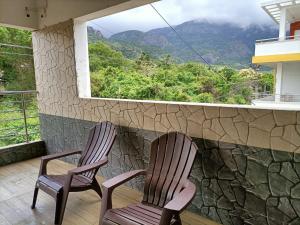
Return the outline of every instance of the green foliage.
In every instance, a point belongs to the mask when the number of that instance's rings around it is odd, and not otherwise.
[[[92,96],[96,97],[145,100],[156,100],[175,101],[217,103],[242,104],[249,104],[255,87],[262,90],[267,88],[269,91],[273,91],[273,76],[269,74],[258,73],[250,69],[248,70],[238,71],[228,67],[209,67],[202,64],[193,62],[181,64],[176,64],[169,54],[158,59],[152,58],[149,54],[142,52],[136,59],[132,60],[126,58],[119,52],[112,47],[105,43],[98,42],[90,44],[90,53],[92,88]]]
[[[0,147],[9,145],[14,144],[23,143],[27,141],[26,134],[24,116],[22,109],[22,105],[20,96],[6,96],[0,98]],[[32,96],[28,96],[25,100],[26,105],[25,110],[27,121],[27,131],[29,135],[29,141],[34,141],[40,139],[39,126],[39,122],[37,104],[36,99],[32,98]]]
[[[9,90],[13,91],[24,90],[34,90],[35,86],[34,67],[32,53],[32,49],[28,48],[18,48],[10,46],[0,45],[0,90]],[[8,145],[26,142],[24,117],[20,95],[15,96],[11,95],[7,96],[0,96],[0,147]],[[25,101],[26,107],[27,125],[29,136],[29,141],[32,141],[40,139],[39,128],[39,124],[37,104],[35,96],[27,96]],[[17,45],[31,47],[31,32],[10,28],[0,27],[0,43],[3,44]]]
[[[0,46],[0,79],[2,82],[2,89],[9,90],[30,90],[35,89],[34,67],[33,64],[32,49],[10,47],[8,46]],[[31,47],[31,34],[29,31],[25,31],[17,29],[10,28],[0,27],[0,43],[18,45]]]

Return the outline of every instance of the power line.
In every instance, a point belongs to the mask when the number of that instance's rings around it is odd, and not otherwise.
[[[176,30],[166,19],[154,6],[155,5],[151,4],[150,5],[153,9],[163,20],[174,32],[185,45],[189,48],[197,55],[208,65],[210,65],[207,60],[205,60],[203,56],[199,53],[184,39]]]
[[[113,36],[114,33],[106,28],[103,27],[95,23],[90,21],[90,23],[91,23],[101,29],[107,31],[107,32],[112,34]]]
[[[0,43],[0,46],[10,47],[19,48],[29,49],[32,50],[32,48],[28,46],[15,45],[13,44]]]

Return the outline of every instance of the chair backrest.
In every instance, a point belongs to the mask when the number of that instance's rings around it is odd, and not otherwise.
[[[78,166],[82,166],[98,162],[99,161],[108,155],[111,149],[113,144],[116,137],[116,130],[114,125],[110,122],[103,122],[99,124],[98,124],[91,129],[89,135],[87,143],[78,164]],[[92,180],[95,176],[98,171],[92,171],[82,174],[82,175]]]
[[[163,207],[179,193],[183,188],[190,174],[195,157],[198,149],[195,143],[193,143],[191,138],[181,133],[175,132],[165,134],[152,142],[151,149],[151,153],[149,167],[147,173],[145,182],[143,202],[149,204],[160,207]]]

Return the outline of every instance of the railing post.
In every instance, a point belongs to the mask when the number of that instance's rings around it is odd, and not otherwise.
[[[22,101],[21,99],[22,105],[22,109],[24,121],[25,132],[26,136],[26,141],[28,144],[29,140],[28,130],[27,123],[26,110],[25,97],[23,92],[21,95]]]

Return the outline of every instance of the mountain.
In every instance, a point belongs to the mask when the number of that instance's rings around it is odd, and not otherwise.
[[[90,43],[93,43],[103,39],[104,38],[101,32],[102,31],[97,30],[90,26],[89,25],[87,29],[88,35],[88,39]]]
[[[243,28],[233,24],[227,23],[212,23],[205,21],[189,21],[175,27],[178,34],[204,58],[210,63],[215,64],[228,64],[235,67],[248,66],[254,53],[255,45],[255,40],[276,37],[279,31],[272,27],[265,26],[253,25]],[[196,61],[201,61],[201,57],[191,50],[176,34],[170,27],[150,30],[146,32],[131,30],[115,34],[106,40],[128,57],[134,57],[144,51],[154,57],[160,57],[164,55],[169,54],[179,62]]]

